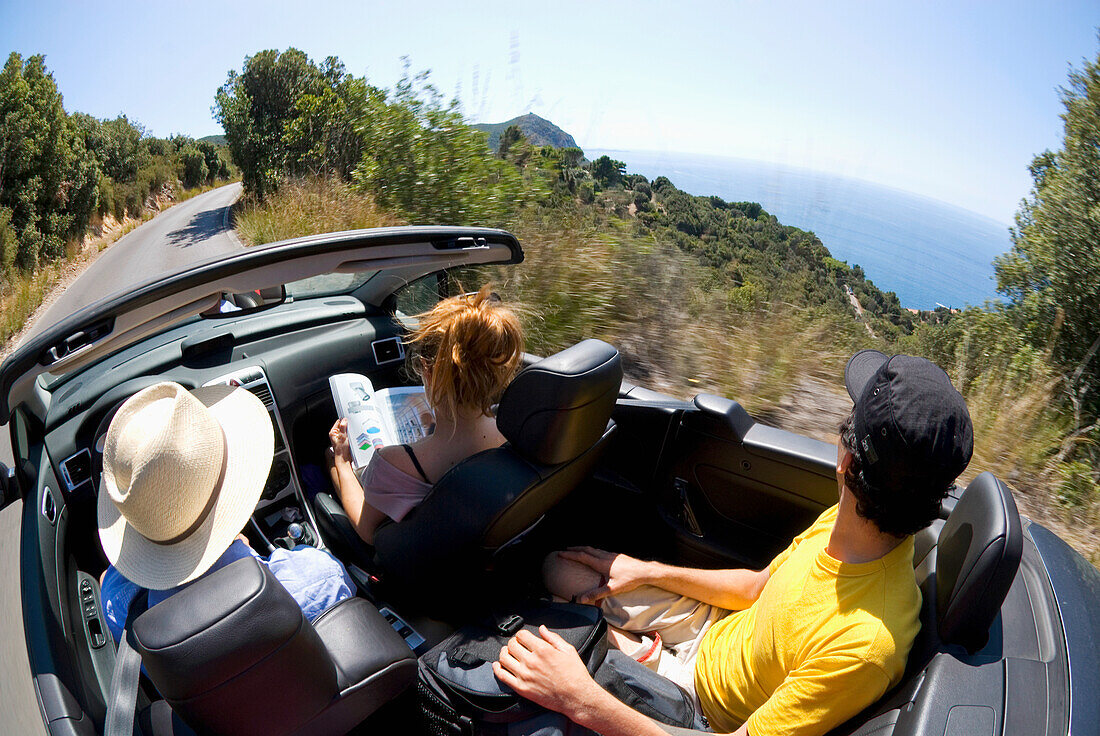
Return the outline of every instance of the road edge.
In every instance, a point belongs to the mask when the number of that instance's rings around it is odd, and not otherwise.
[[[111,248],[122,242],[141,227],[177,206],[194,198],[190,197],[172,203],[157,212],[157,214],[103,246],[94,246],[86,249],[88,253],[83,253],[62,265],[68,270],[60,276],[40,303],[28,317],[18,332],[12,335],[0,349],[0,362],[12,353],[61,294],[70,286],[93,264]],[[227,234],[238,247],[246,248],[236,233],[230,222],[230,214],[236,200],[226,206],[223,221]],[[230,186],[236,182],[231,182],[222,186]],[[218,187],[208,191],[217,191]]]

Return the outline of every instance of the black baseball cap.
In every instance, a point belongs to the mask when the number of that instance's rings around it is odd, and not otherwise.
[[[845,385],[854,403],[855,451],[868,482],[876,488],[905,488],[917,483],[926,483],[938,488],[947,488],[969,464],[973,451],[973,427],[965,401],[952,384],[944,370],[927,359],[904,355],[888,356],[878,350],[863,350],[850,357],[845,370]]]

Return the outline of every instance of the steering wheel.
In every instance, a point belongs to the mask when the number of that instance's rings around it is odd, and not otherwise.
[[[140,391],[164,381],[164,378],[155,376],[141,376],[116,385],[107,391],[96,400],[86,414],[89,419],[93,419],[97,416],[101,417],[96,425],[92,438],[93,473],[97,476],[102,474],[102,459],[103,443],[110,424],[121,405],[132,396]],[[182,385],[190,390],[196,386],[193,382],[176,380]]]

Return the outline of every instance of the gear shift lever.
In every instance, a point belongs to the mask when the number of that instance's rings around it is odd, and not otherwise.
[[[292,548],[303,542],[304,530],[301,524],[296,522],[288,525],[287,530],[287,536],[291,543],[291,548]]]

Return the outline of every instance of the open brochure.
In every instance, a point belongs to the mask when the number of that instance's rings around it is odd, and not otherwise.
[[[339,417],[348,420],[347,428],[353,467],[357,470],[365,467],[377,449],[391,444],[408,444],[428,435],[434,428],[434,418],[422,386],[389,388],[375,391],[369,379],[363,375],[347,373],[330,376],[329,382]]]

